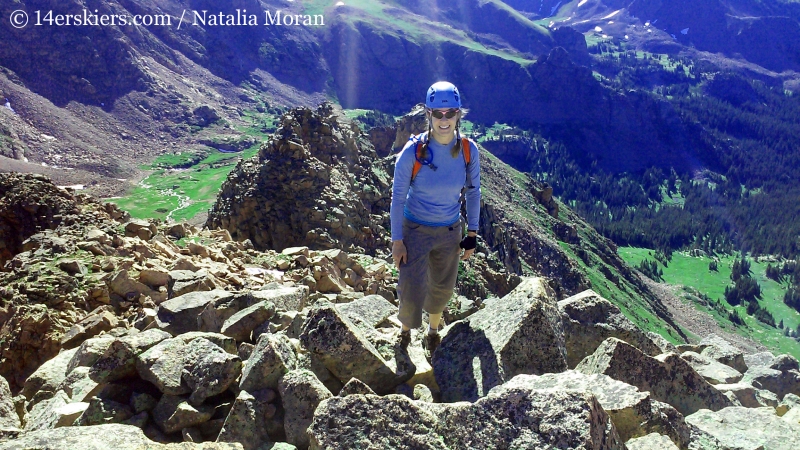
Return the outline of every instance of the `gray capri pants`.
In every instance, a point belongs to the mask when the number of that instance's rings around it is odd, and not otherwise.
[[[398,286],[399,308],[398,319],[407,327],[416,328],[422,325],[422,309],[431,314],[438,314],[443,312],[454,291],[461,251],[459,245],[462,238],[463,223],[461,219],[449,226],[433,227],[422,225],[403,218],[403,240],[407,253],[407,262],[400,264]]]

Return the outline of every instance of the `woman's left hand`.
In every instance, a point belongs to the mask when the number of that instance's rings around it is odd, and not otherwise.
[[[461,257],[462,261],[466,260],[474,253],[477,243],[477,234],[474,232],[468,232],[467,236],[463,238],[459,245],[464,251]]]

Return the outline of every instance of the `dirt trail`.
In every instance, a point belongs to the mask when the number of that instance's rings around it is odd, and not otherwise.
[[[709,313],[698,309],[693,305],[681,299],[677,292],[681,287],[655,282],[645,276],[639,275],[643,281],[667,307],[677,323],[695,335],[700,339],[711,334],[715,334],[723,338],[747,354],[769,350],[764,345],[746,337],[723,330]]]

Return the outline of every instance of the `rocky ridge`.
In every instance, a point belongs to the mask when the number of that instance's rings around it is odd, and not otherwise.
[[[116,442],[117,448],[166,449],[182,441],[183,448],[244,449],[277,448],[418,448],[447,449],[480,447],[491,441],[497,448],[548,448],[558,441],[561,448],[636,449],[652,440],[679,449],[794,448],[800,435],[800,385],[787,380],[800,379],[797,360],[787,355],[747,357],[747,380],[741,388],[761,392],[750,405],[707,381],[667,345],[657,357],[648,356],[629,343],[613,337],[592,336],[591,328],[624,329],[629,339],[658,353],[662,341],[605,314],[587,315],[614,307],[591,291],[559,302],[542,278],[525,278],[511,294],[487,303],[482,311],[446,326],[442,344],[427,361],[423,354],[417,329],[408,348],[400,344],[396,305],[378,294],[337,302],[290,282],[272,283],[258,290],[193,291],[159,303],[151,316],[133,316],[63,352],[29,375],[17,397],[0,381],[0,448],[110,448],[92,440],[96,433],[109,434],[105,443]],[[720,340],[702,347],[718,362],[727,360],[726,344]],[[770,371],[783,380],[771,394],[757,378]],[[542,365],[548,358],[520,357],[520,348],[534,355],[561,354],[561,364]],[[472,398],[452,397],[452,387],[462,388],[472,383],[477,387]],[[588,336],[578,345],[564,337],[566,320],[575,322],[568,331]],[[565,370],[568,359],[587,350],[594,349],[574,370]],[[703,407],[686,411],[687,395]],[[471,361],[472,379],[462,369],[462,360]],[[671,372],[640,368],[670,364]],[[547,326],[524,317],[547,317]],[[447,342],[474,342],[470,349]],[[760,429],[759,433],[744,433],[747,425]],[[597,367],[615,367],[602,375]],[[610,351],[623,345],[631,350]]]
[[[235,240],[250,239],[257,249],[302,246],[313,248],[337,248],[387,257],[390,201],[394,156],[378,157],[366,134],[330,105],[324,104],[315,110],[296,108],[284,115],[279,129],[253,159],[240,162],[226,181],[206,223],[209,228],[226,228]],[[612,285],[623,292],[614,301],[629,304],[626,314],[634,310],[633,303],[639,302],[645,310],[665,323],[674,337],[684,339],[666,309],[616,253],[613,243],[601,237],[572,212],[560,206],[552,195],[552,188],[510,169],[479,147],[482,169],[482,198],[479,247],[476,257],[466,262],[456,290],[464,296],[456,307],[465,311],[479,306],[479,301],[492,296],[503,296],[517,285],[521,275],[545,275],[560,300],[601,283],[610,290]],[[424,116],[419,105],[395,123],[393,149],[401,149],[410,135],[424,130]],[[589,267],[600,274],[600,279],[589,280],[583,267]],[[380,145],[386,145],[388,130],[380,138]]]
[[[82,195],[60,194],[37,176],[7,175],[15,186],[33,185],[71,205],[54,230],[32,231],[3,271],[3,380],[0,393],[0,449],[75,448],[189,448],[463,448],[495,443],[500,448],[545,448],[558,441],[568,448],[622,449],[665,439],[677,448],[734,448],[741,443],[791,449],[800,430],[800,364],[789,355],[744,355],[718,338],[679,348],[635,326],[608,300],[590,290],[562,300],[547,278],[525,277],[506,296],[486,300],[479,309],[458,311],[460,317],[444,328],[442,343],[428,361],[422,347],[422,330],[412,330],[412,344],[401,346],[391,267],[382,258],[335,249],[315,250],[304,247],[257,251],[248,240],[234,241],[226,230],[199,230],[191,226],[132,220],[121,212]],[[744,374],[738,385],[713,384],[716,377],[693,368],[691,352]],[[745,422],[765,425],[763,434],[742,436],[731,431]],[[108,437],[98,444],[98,432]]]

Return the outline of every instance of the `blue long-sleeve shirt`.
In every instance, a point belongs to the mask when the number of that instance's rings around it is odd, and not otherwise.
[[[394,175],[390,215],[392,241],[403,239],[402,221],[404,217],[416,223],[429,226],[446,226],[458,221],[460,212],[460,195],[462,188],[466,186],[466,170],[470,171],[472,188],[467,188],[465,193],[468,229],[477,231],[479,222],[481,192],[480,187],[480,167],[478,146],[470,139],[470,163],[466,168],[462,149],[456,157],[452,157],[450,152],[454,142],[442,145],[431,138],[428,148],[432,155],[432,164],[437,167],[435,171],[428,165],[422,166],[412,183],[411,176],[415,158],[417,139],[411,139],[397,156]]]

